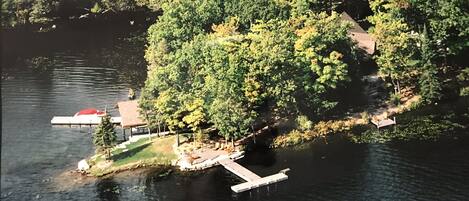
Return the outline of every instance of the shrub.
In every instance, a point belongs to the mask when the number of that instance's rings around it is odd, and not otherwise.
[[[369,113],[367,111],[363,111],[365,112],[360,113],[361,117],[361,119],[365,122],[369,122],[371,117]]]
[[[313,125],[312,121],[309,120],[307,116],[303,115],[299,115],[296,120],[297,126],[298,129],[302,131],[303,131],[312,130],[310,129],[314,126]]]
[[[397,93],[394,93],[390,95],[390,99],[391,103],[395,104],[396,105],[400,105],[401,101],[401,95]]]

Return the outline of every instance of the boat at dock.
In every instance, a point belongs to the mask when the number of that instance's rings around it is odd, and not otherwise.
[[[52,126],[53,125],[66,126],[94,126],[99,124],[100,123],[103,116],[107,115],[107,111],[101,111],[97,109],[93,108],[88,108],[79,111],[73,116],[54,116],[51,121]],[[121,123],[121,117],[111,117],[111,122],[116,125],[120,125]]]
[[[101,117],[106,115],[106,111],[101,111],[94,108],[89,108],[81,110],[74,115],[74,117],[83,116],[97,116]]]

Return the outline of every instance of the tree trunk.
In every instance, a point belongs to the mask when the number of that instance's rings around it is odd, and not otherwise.
[[[157,136],[160,137],[160,131],[161,133],[160,124],[161,124],[159,120],[158,123],[158,132]]]
[[[179,134],[176,130],[177,140],[176,138],[177,142],[177,147],[179,147],[180,143]]]
[[[401,94],[400,85],[400,83],[398,79],[397,82],[397,89],[399,94]]]
[[[397,94],[398,93],[397,88],[397,86],[395,81],[392,77],[391,80],[391,82],[393,86],[394,92],[394,94]]]
[[[151,131],[149,127],[147,127],[149,136],[150,143],[152,140],[151,135]]]

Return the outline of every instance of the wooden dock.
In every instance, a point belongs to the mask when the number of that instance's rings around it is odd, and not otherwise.
[[[378,129],[384,127],[392,125],[395,125],[396,123],[396,121],[395,116],[392,120],[388,118],[388,119],[381,120],[377,121],[373,120],[371,121]]]
[[[236,185],[231,187],[232,190],[237,193],[242,192],[256,188],[267,185],[286,180],[288,177],[285,173],[281,172],[276,174],[265,177],[252,181],[250,181]]]
[[[261,177],[242,166],[230,159],[225,159],[218,162],[223,166],[229,171],[233,173],[247,182],[242,183],[231,187],[232,190],[237,193],[247,191],[256,188],[274,183],[288,179],[288,176],[285,174],[289,169],[282,170],[282,171],[276,174],[265,177]]]
[[[51,121],[52,126],[53,125],[68,126],[89,126],[98,125],[101,121],[101,117],[95,116],[79,116],[75,117],[63,116],[54,116]],[[111,122],[114,124],[120,125],[121,123],[121,117],[111,117]]]

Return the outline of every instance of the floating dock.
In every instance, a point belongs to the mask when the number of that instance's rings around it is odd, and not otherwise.
[[[373,120],[371,121],[378,129],[384,127],[392,125],[395,125],[396,124],[396,120],[395,117],[392,119],[387,118],[389,119],[387,119],[376,121]]]
[[[93,126],[98,125],[101,121],[101,117],[97,116],[93,116],[89,115],[91,116],[78,116],[74,117],[64,116],[54,116],[51,121],[52,126],[53,125],[64,126]],[[121,123],[121,117],[111,117],[111,122],[114,124],[120,125]]]
[[[236,185],[232,186],[231,188],[234,192],[238,193],[246,191],[263,186],[282,181],[288,179],[288,177],[285,173],[290,170],[288,169],[283,170],[276,174],[265,177],[261,177],[242,166],[230,159],[225,159],[218,162],[223,166],[229,171],[246,181],[246,182]]]

